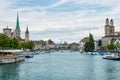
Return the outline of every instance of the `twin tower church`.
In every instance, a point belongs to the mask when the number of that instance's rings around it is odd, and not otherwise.
[[[17,13],[17,16],[16,27],[14,31],[11,30],[13,29],[8,28],[8,25],[6,29],[5,27],[3,30],[3,34],[7,35],[9,38],[15,38],[19,40],[24,42],[28,42],[29,40],[29,35],[28,26],[26,29],[25,35],[25,39],[22,39],[21,36],[21,32],[19,22],[19,15]]]
[[[105,34],[103,38],[102,36],[102,45],[105,46],[113,39],[117,39],[120,40],[120,31],[116,32],[115,33],[115,28],[113,19],[109,20],[108,17],[105,22],[105,24],[104,28]]]

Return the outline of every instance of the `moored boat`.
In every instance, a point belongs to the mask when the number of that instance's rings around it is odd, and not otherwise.
[[[35,51],[33,52],[35,56],[36,55],[40,53],[40,51]]]
[[[103,59],[114,60],[120,60],[120,54],[119,56],[120,53],[113,53],[110,55],[105,55],[104,54]]]
[[[32,58],[33,56],[33,54],[27,54],[26,53],[25,58]]]
[[[14,63],[16,62],[25,60],[25,56],[23,54],[23,50],[0,50],[0,64]]]
[[[27,58],[32,58],[33,56],[33,52],[27,51],[24,53],[26,59]]]

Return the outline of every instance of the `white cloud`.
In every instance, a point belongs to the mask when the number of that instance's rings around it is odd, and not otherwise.
[[[44,8],[48,8],[46,9],[50,8],[53,8],[59,6],[68,2],[70,0],[61,0],[56,3],[51,5],[50,5]]]
[[[119,4],[120,1],[118,0],[71,0],[77,4],[92,5],[96,5],[107,6],[111,7],[112,5],[112,7],[116,5],[120,5]]]
[[[15,2],[15,0],[11,2],[12,1],[7,0],[8,1],[6,4],[6,0],[4,1],[5,0],[1,0],[0,5],[1,3],[0,10],[1,10],[0,17],[0,29],[2,33],[2,31],[1,29],[7,26],[7,25],[13,29],[15,28],[16,22],[16,14],[18,10],[20,18],[20,23],[22,31],[24,32],[27,26],[29,26],[29,28],[31,35],[31,39],[34,39],[39,40],[37,39],[48,38],[57,39],[58,37],[58,36],[55,35],[59,35],[59,36],[59,38],[63,38],[69,41],[70,40],[72,41],[74,37],[74,40],[78,41],[84,37],[88,36],[88,32],[90,28],[91,30],[91,31],[95,37],[97,39],[103,36],[104,36],[104,25],[105,19],[106,17],[114,19],[116,27],[116,29],[119,29],[117,25],[120,25],[119,22],[120,20],[118,20],[120,16],[119,6],[118,4],[119,0],[95,0],[97,1],[91,0],[61,0],[58,2],[51,5],[42,7],[41,6],[27,7],[17,8],[13,9],[9,7]],[[86,5],[94,5],[106,6],[110,8],[111,9],[101,12],[100,12],[94,9],[79,9],[74,11],[54,12],[49,11],[46,9],[54,8],[62,5],[67,3],[70,2],[76,3],[76,5],[85,5],[84,7],[86,7]],[[48,33],[50,30],[51,34],[52,35],[47,35],[50,33]],[[35,33],[34,32],[34,31],[38,33],[37,34]],[[23,33],[22,36],[24,36]],[[72,33],[75,32],[77,33]],[[34,34],[36,35],[33,35]],[[40,35],[40,38],[39,37]]]

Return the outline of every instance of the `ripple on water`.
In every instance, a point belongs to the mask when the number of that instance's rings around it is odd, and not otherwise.
[[[70,52],[66,51],[64,52],[55,52],[48,54],[42,54],[36,55],[32,58],[28,59],[27,58],[24,62],[20,63],[4,65],[0,65],[0,80],[119,80],[120,68],[120,62],[118,61],[105,60],[100,56],[94,56],[81,54],[78,52]]]

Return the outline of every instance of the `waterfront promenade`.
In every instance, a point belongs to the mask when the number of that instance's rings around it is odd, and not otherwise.
[[[78,52],[74,52],[65,51],[61,52],[52,52],[49,54],[39,54],[34,56],[34,58],[30,58],[25,60],[25,61],[13,64],[10,64],[0,65],[0,80],[119,80],[120,68],[120,63],[119,61],[115,61],[102,59],[102,56],[97,56],[81,54]]]

